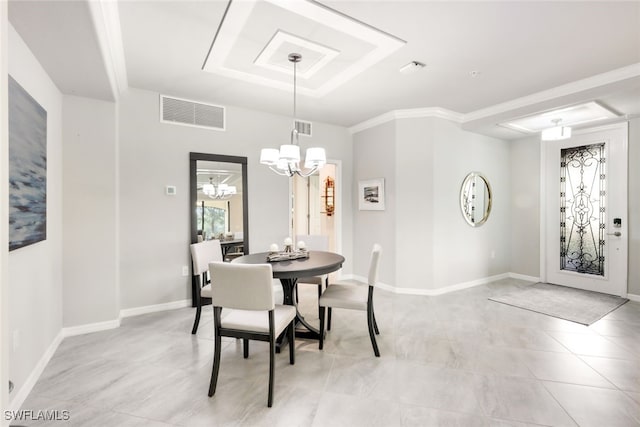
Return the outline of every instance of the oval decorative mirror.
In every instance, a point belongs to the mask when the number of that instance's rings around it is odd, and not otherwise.
[[[465,178],[462,185],[460,193],[460,205],[463,217],[468,224],[473,227],[478,227],[486,222],[491,211],[492,201],[492,194],[490,185],[486,177],[480,173],[476,172],[471,172]]]

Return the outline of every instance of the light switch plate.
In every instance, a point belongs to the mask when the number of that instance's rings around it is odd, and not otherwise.
[[[177,191],[176,186],[168,185],[165,187],[166,191],[165,190],[166,195],[172,196],[176,195]]]

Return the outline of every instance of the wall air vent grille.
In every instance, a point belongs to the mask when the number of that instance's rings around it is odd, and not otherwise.
[[[166,123],[198,127],[216,130],[225,130],[225,108],[221,106],[177,98],[161,95],[160,100],[160,121]]]
[[[312,123],[310,122],[305,121],[295,120],[295,128],[301,136],[312,136]]]

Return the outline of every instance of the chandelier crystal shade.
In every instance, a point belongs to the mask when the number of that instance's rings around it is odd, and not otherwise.
[[[279,150],[274,148],[265,148],[261,150],[260,163],[268,166],[271,170],[280,175],[292,177],[295,174],[305,177],[310,176],[326,164],[326,154],[324,148],[318,147],[310,148],[306,150],[304,165],[304,171],[300,166],[301,159],[298,130],[295,128],[296,118],[296,93],[297,63],[301,61],[301,54],[293,53],[288,56],[289,61],[294,64],[293,108],[294,128],[291,130],[290,143],[281,145]]]

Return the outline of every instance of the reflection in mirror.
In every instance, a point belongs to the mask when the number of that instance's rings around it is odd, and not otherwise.
[[[492,203],[492,194],[490,185],[486,177],[477,172],[471,172],[464,179],[460,192],[460,205],[463,217],[467,223],[473,227],[478,227],[486,222],[490,214]]]
[[[191,220],[190,233],[190,242],[195,243],[202,240],[215,238],[220,240],[224,258],[228,260],[236,256],[249,253],[248,206],[247,173],[247,157],[242,157],[200,153],[190,153],[190,201],[189,207]],[[192,295],[196,294],[197,281],[192,275]]]
[[[243,210],[242,195],[243,191],[242,174],[242,168],[240,164],[199,160],[196,164],[197,188],[197,204],[196,208],[197,226],[197,233],[204,240],[216,239],[223,240],[232,238],[237,239],[243,239],[243,220],[242,216]]]
[[[246,180],[246,158],[197,153],[191,153],[190,157],[191,181],[191,242],[214,239],[227,242],[223,247],[225,253],[241,247],[248,254],[248,224]],[[233,242],[233,246],[229,242]]]

